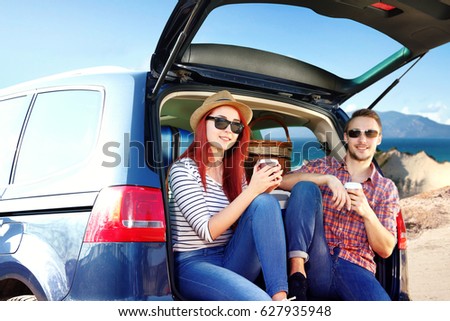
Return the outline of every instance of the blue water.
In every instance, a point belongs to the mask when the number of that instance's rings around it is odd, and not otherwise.
[[[392,148],[395,148],[400,151],[412,154],[415,154],[421,151],[425,151],[430,156],[439,162],[443,162],[447,161],[450,162],[450,138],[383,138],[381,145],[377,148],[382,151],[387,151]],[[295,138],[292,139],[293,145],[292,162],[291,167],[293,168],[301,164],[304,159],[312,159],[324,156],[324,152],[320,148],[319,143],[312,138],[303,138],[301,139]]]
[[[301,165],[304,158],[309,160],[319,158],[324,156],[325,154],[321,148],[317,140],[313,138],[296,138],[292,139],[293,147],[291,163],[291,169]]]
[[[406,152],[411,154],[415,154],[421,151],[425,151],[428,155],[432,157],[439,162],[450,161],[450,138],[383,138],[381,145],[379,146],[379,150],[386,151],[392,148],[396,148],[398,150],[402,152]]]

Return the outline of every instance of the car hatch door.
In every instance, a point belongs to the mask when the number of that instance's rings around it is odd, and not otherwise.
[[[193,78],[205,82],[233,83],[240,87],[244,84],[250,87],[299,96],[304,100],[325,101],[327,105],[338,105],[388,75],[423,55],[429,50],[446,43],[450,40],[450,6],[438,0],[431,0],[424,3],[413,0],[391,0],[387,6],[384,2],[339,0],[277,0],[271,1],[259,0],[179,0],[165,26],[152,56],[150,65],[152,76],[158,79],[153,91],[154,96],[164,81],[168,80],[187,81]],[[206,20],[215,9],[227,8],[239,5],[279,5],[294,9],[300,8],[322,17],[330,18],[334,22],[346,20],[361,24],[377,31],[398,43],[399,47],[371,65],[352,78],[310,63],[301,56],[303,47],[295,47],[298,29],[281,30],[289,41],[288,54],[256,49],[251,45],[236,44],[240,37],[239,31],[234,38],[221,39],[214,43],[204,43],[194,42],[194,38],[203,26],[207,24]],[[291,19],[301,20],[304,16],[297,16]],[[230,24],[240,26],[234,20]],[[271,29],[275,26],[271,19]],[[289,9],[283,13],[293,12]],[[312,99],[304,99],[307,95]]]

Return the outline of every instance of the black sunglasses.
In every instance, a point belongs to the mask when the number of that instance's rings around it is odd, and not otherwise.
[[[206,119],[209,120],[214,120],[215,127],[218,129],[223,130],[225,129],[231,124],[230,128],[232,132],[236,134],[240,134],[245,126],[241,122],[230,121],[226,119],[221,117],[207,116]]]
[[[362,131],[358,129],[350,129],[347,134],[348,134],[348,136],[352,138],[356,138],[360,136],[362,132],[363,133],[364,133],[367,138],[374,138],[378,136],[379,132],[376,130],[371,129],[363,131]]]

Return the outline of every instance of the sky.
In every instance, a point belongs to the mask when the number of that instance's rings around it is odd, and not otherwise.
[[[0,0],[0,89],[25,81],[62,72],[98,66],[119,66],[131,69],[148,70],[151,56],[164,26],[177,1],[172,0],[17,0]],[[424,116],[441,123],[450,125],[450,43],[429,52],[376,107],[376,111],[387,111],[392,110]],[[395,75],[387,77],[377,83],[365,93],[355,96],[341,106],[347,112],[368,106],[403,70]],[[326,63],[332,60],[336,53],[323,50],[316,57]],[[240,19],[241,29],[251,28],[251,19]],[[365,54],[367,59],[377,51],[368,46]],[[330,37],[326,42],[332,42],[337,40]],[[338,48],[343,44],[337,43],[335,47]]]

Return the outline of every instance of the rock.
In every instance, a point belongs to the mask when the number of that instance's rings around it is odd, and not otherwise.
[[[399,191],[400,197],[403,198],[448,186],[450,186],[450,162],[439,163],[424,152],[423,151],[413,155],[400,152],[395,149],[385,152],[377,153],[376,158],[385,176],[392,179],[396,185]]]

